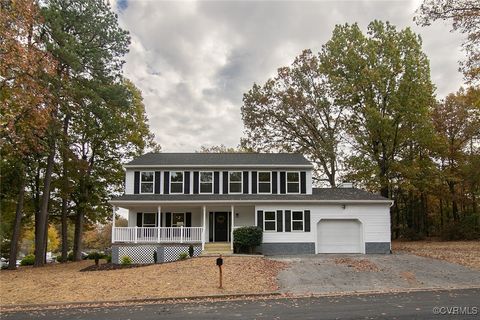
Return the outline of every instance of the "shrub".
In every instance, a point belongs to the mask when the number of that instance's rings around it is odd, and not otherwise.
[[[444,227],[441,234],[441,239],[451,241],[454,240],[474,240],[480,238],[480,231],[478,225],[478,216],[472,214],[461,218],[461,220],[456,222],[451,223]]]
[[[194,249],[193,245],[190,244],[188,249],[188,253],[191,258],[194,256]]]
[[[128,256],[123,256],[121,259],[121,265],[131,265],[132,263],[132,259]]]
[[[246,252],[251,253],[255,247],[261,245],[263,236],[263,232],[261,228],[253,226],[249,226],[247,227],[242,227],[238,228],[233,231],[234,240],[234,244],[240,252]]]
[[[157,259],[158,259],[157,255],[157,251],[155,250],[153,253],[154,264],[155,263],[157,263]]]
[[[55,257],[55,261],[61,263],[66,262],[68,260],[68,256],[66,260],[65,258],[65,262],[64,260],[61,255],[59,255]]]
[[[68,261],[72,261],[74,260],[74,256],[73,251],[70,251],[68,254],[67,259]]]
[[[112,256],[110,255],[106,255],[105,258],[107,263],[111,263],[112,259]]]
[[[35,256],[32,254],[26,256],[21,260],[20,264],[21,266],[34,265],[35,260]]]
[[[91,260],[95,260],[95,263],[98,267],[99,262],[99,258],[100,259],[104,257],[104,255],[98,252],[91,252],[92,253],[88,254],[88,257],[87,258]]]
[[[183,252],[179,254],[179,260],[183,260],[187,259],[189,255],[188,254],[187,252]]]

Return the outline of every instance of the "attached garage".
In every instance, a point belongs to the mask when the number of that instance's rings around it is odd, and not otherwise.
[[[317,253],[364,253],[364,244],[362,232],[362,223],[356,219],[321,219],[317,225]]]

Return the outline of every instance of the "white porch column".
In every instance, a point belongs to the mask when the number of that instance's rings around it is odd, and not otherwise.
[[[116,206],[113,206],[112,209],[112,243],[116,242],[115,241],[115,228],[116,212],[116,208],[117,210]]]
[[[234,227],[235,223],[234,222],[235,218],[234,205],[231,205],[231,239],[230,237],[231,243],[231,248],[233,251],[233,235]]]
[[[160,204],[157,208],[157,225],[158,223],[157,232],[157,243],[160,243],[161,235],[160,236],[161,224],[161,207]]]
[[[205,246],[206,227],[206,206],[204,205],[202,209],[203,209],[203,213],[202,226],[203,227],[202,232],[202,251],[204,250]]]

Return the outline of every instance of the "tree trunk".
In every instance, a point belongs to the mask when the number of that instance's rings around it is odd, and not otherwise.
[[[62,202],[61,222],[62,242],[61,254],[62,258],[62,263],[66,262],[68,257],[68,224],[67,226],[68,220],[68,199],[65,197],[63,197]]]
[[[22,215],[24,203],[25,185],[25,178],[23,170],[23,166],[19,177],[20,181],[20,188],[17,201],[15,218],[14,222],[13,231],[10,247],[9,262],[8,269],[12,270],[16,269],[16,261],[18,250],[18,244],[20,237]]]
[[[51,149],[47,159],[47,163],[44,180],[44,184],[42,198],[41,206],[38,218],[38,229],[35,235],[35,260],[34,267],[44,266],[45,253],[45,249],[44,244],[46,240],[44,239],[48,236],[46,232],[45,227],[48,222],[48,207],[50,195],[50,188],[51,184],[55,153],[55,143],[51,144]]]
[[[83,208],[79,208],[77,212],[75,224],[74,243],[73,251],[74,257],[74,261],[81,261],[82,259],[82,237],[84,218],[84,213]],[[80,204],[81,207],[84,204]]]
[[[68,172],[67,167],[68,157],[67,153],[68,143],[67,141],[68,129],[70,117],[66,116],[64,120],[63,127],[63,135],[62,158],[62,175],[63,183],[62,198],[61,221],[62,243],[61,251],[62,253],[62,263],[67,262],[68,254],[68,193]]]

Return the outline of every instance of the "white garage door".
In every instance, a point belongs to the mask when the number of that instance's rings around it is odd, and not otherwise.
[[[357,220],[352,220],[331,219],[327,220],[320,220],[317,226],[317,253],[362,253],[362,243],[361,223]]]

